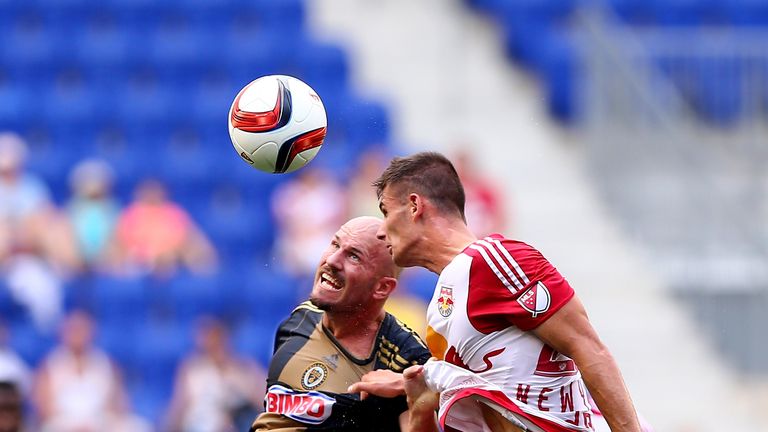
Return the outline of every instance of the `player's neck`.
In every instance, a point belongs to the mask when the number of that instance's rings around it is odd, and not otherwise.
[[[470,244],[478,239],[460,219],[437,219],[431,224],[429,229],[425,233],[422,248],[424,252],[423,256],[419,265],[439,275],[449,263]]]
[[[380,326],[385,316],[385,311],[379,307],[378,311],[372,311],[366,310],[354,314],[326,312],[323,318],[323,325],[344,348],[344,349],[357,358],[362,359],[367,358],[370,354]]]
[[[373,333],[370,337],[375,337],[375,333],[383,320],[385,316],[384,309],[380,307],[375,310],[365,309],[361,309],[355,313],[327,311],[324,315],[323,321],[323,325],[338,339],[344,338],[350,335],[354,335],[369,334],[367,330],[374,329]]]

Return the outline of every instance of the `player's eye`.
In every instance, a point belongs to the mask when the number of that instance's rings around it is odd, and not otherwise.
[[[332,242],[331,240],[331,244],[334,249],[338,249],[339,247],[339,243],[337,241],[333,240]]]
[[[350,253],[349,256],[353,261],[357,261],[358,262],[360,261],[360,257],[356,254],[354,253]]]

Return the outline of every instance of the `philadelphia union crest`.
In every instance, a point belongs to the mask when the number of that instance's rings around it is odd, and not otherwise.
[[[533,318],[537,317],[540,314],[544,313],[549,309],[551,301],[550,293],[546,286],[540,281],[537,284],[531,287],[520,296],[517,301],[524,309],[531,313]]]
[[[454,303],[452,293],[452,288],[447,286],[440,286],[440,294],[437,300],[438,311],[442,317],[448,317],[452,312],[454,307]]]
[[[328,375],[328,369],[323,363],[317,362],[309,366],[302,375],[301,382],[301,386],[306,390],[311,390],[321,385],[326,379]]]

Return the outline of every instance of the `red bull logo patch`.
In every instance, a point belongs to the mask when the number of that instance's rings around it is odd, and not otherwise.
[[[438,311],[442,317],[448,317],[452,313],[454,306],[454,302],[452,294],[452,288],[447,286],[440,286],[440,294],[437,300]]]
[[[318,392],[313,392],[301,393],[278,385],[274,385],[270,387],[265,399],[267,412],[281,414],[296,421],[315,425],[320,424],[330,417],[335,400],[331,397]]]

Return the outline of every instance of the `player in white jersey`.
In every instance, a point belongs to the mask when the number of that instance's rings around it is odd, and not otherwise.
[[[454,369],[442,375],[452,377],[448,382],[461,382],[460,391],[427,379],[431,391],[440,391],[441,414],[460,397],[485,401],[482,415],[468,415],[460,410],[449,411],[440,420],[446,430],[468,428],[460,422],[451,423],[451,417],[477,420],[478,425],[468,430],[592,431],[591,408],[585,396],[587,386],[613,431],[641,431],[630,396],[615,361],[590,324],[585,311],[570,285],[534,247],[496,235],[478,239],[467,228],[464,216],[464,194],[462,185],[450,161],[438,153],[426,152],[403,158],[395,158],[375,183],[385,221],[379,232],[380,238],[386,238],[396,263],[402,267],[421,266],[440,275],[427,315],[429,325],[426,337],[432,355],[449,363],[469,372]],[[406,392],[412,405],[411,430],[437,431],[433,417],[439,399],[427,396],[424,385],[425,373],[420,365],[406,374],[407,379],[387,372],[372,373],[350,389],[386,396]],[[427,368],[427,377],[440,375],[441,366]]]

